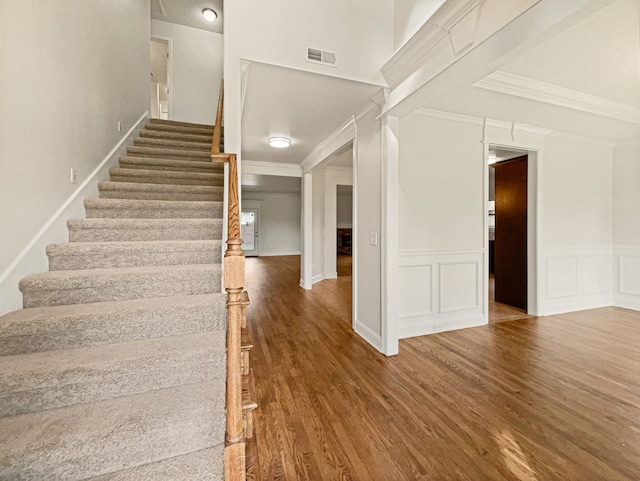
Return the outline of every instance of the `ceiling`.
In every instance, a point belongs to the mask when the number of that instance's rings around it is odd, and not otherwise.
[[[151,17],[154,19],[209,31],[221,34],[223,33],[223,0],[151,0]],[[206,21],[202,15],[202,10],[206,8],[212,8],[218,15],[217,19],[213,22]]]
[[[249,66],[242,122],[242,159],[250,160],[298,164],[321,142],[329,136],[335,129],[354,115],[379,91],[381,87],[354,81],[254,62]],[[291,147],[284,149],[278,149],[268,146],[267,139],[275,136],[283,136],[291,139]]]
[[[611,141],[620,141],[640,136],[640,39],[638,2],[634,0],[618,0],[554,36],[475,84],[457,88],[428,104],[428,108],[467,115],[521,123]]]

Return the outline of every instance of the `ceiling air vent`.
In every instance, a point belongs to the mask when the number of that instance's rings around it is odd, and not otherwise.
[[[307,59],[308,61],[322,63],[322,64],[335,67],[336,57],[334,53],[318,50],[319,49],[308,48]]]

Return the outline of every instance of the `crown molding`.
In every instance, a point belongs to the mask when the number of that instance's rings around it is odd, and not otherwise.
[[[581,92],[502,71],[496,71],[472,85],[487,90],[555,105],[636,124],[640,124],[640,108],[633,107],[628,105],[587,94]]]
[[[414,118],[459,124],[476,126],[477,127],[483,127],[485,120],[481,118],[447,112],[428,109],[425,108],[418,109],[408,116]]]
[[[300,165],[296,164],[280,163],[274,162],[258,161],[242,159],[241,162],[241,170],[242,174],[269,175],[274,175],[288,177],[302,177],[302,171]]]

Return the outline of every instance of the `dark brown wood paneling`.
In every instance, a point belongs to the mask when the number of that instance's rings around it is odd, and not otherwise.
[[[495,301],[527,310],[527,155],[518,158],[494,164],[495,172],[495,217],[496,221],[495,234],[494,262],[495,284]]]

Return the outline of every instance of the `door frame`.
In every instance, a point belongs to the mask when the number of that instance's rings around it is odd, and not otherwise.
[[[167,98],[167,119],[172,121],[172,107],[173,103],[172,98],[173,91],[172,84],[172,47],[173,45],[172,38],[159,35],[152,34],[150,38],[150,42],[155,41],[162,42],[167,44],[167,87],[168,91]]]
[[[528,166],[527,179],[528,189],[527,212],[527,267],[528,271],[527,284],[527,314],[532,315],[539,315],[542,308],[542,280],[541,276],[544,271],[541,264],[543,259],[542,219],[542,187],[544,155],[544,140],[552,131],[510,122],[496,121],[485,118],[482,162],[483,170],[483,217],[484,273],[483,314],[485,321],[489,322],[488,312],[489,246],[488,226],[489,222],[488,208],[489,190],[489,180],[488,161],[490,148],[520,151],[528,155]]]
[[[260,254],[260,209],[261,201],[253,201],[247,200],[242,202],[242,206],[240,210],[240,217],[243,211],[251,209],[256,211],[256,230],[258,236],[254,236],[254,242],[256,237],[257,237],[257,241],[255,245],[256,248],[254,250],[255,254],[247,255],[245,254],[246,257],[258,257]]]

